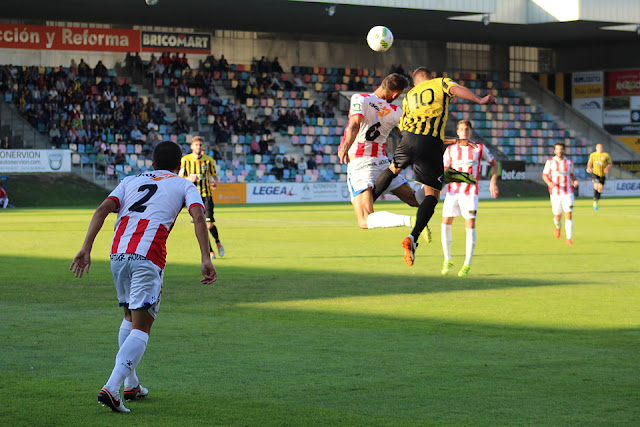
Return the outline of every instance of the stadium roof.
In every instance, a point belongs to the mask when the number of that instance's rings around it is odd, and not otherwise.
[[[285,33],[306,38],[323,36],[350,37],[363,37],[372,25],[384,25],[391,28],[397,39],[542,46],[546,47],[631,42],[640,42],[636,29],[640,21],[640,8],[637,1],[627,0],[469,0],[444,1],[424,0],[355,0],[347,1],[300,0],[160,0],[157,6],[147,6],[144,0],[67,0],[63,2],[0,0],[4,21],[28,24],[41,24],[48,21],[107,23],[128,26],[134,25],[191,28],[206,30],[239,30],[272,33]],[[553,4],[578,5],[573,9],[558,11],[553,8]],[[621,31],[608,31],[605,27],[614,27]],[[489,26],[482,23],[482,18],[490,20]]]

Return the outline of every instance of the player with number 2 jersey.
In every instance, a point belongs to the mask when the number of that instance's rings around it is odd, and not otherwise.
[[[159,309],[166,255],[166,240],[181,209],[186,206],[193,219],[201,256],[202,283],[210,284],[218,278],[209,256],[209,246],[203,202],[198,190],[193,184],[177,175],[182,154],[180,146],[170,141],[165,141],[157,145],[153,153],[153,171],[125,178],[96,210],[90,223],[83,245],[71,264],[70,269],[80,278],[89,271],[93,244],[108,215],[113,212],[117,212],[114,238],[111,247],[111,269],[119,304],[124,308],[124,316],[118,332],[118,340],[120,347],[115,359],[115,365],[107,382],[98,394],[98,402],[116,412],[129,412],[120,398],[120,389],[124,381],[124,399],[134,400],[148,395],[148,390],[140,385],[136,370],[146,348],[151,328]]]

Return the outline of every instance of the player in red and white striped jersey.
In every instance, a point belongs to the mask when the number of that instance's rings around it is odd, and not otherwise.
[[[457,182],[447,184],[445,189],[446,197],[443,204],[443,213],[441,238],[444,256],[443,268],[441,272],[444,275],[448,274],[453,264],[451,260],[452,225],[455,216],[461,215],[465,219],[466,239],[466,255],[464,263],[458,274],[461,277],[468,275],[474,251],[476,239],[476,230],[475,225],[478,206],[478,184],[473,184]],[[498,171],[497,163],[483,143],[474,143],[475,147],[468,144],[474,128],[469,120],[460,120],[457,126],[457,134],[460,139],[457,143],[447,146],[443,158],[444,169],[450,167],[458,171],[469,173],[479,182],[482,161],[488,162],[492,168],[492,174],[490,184],[490,193],[493,198],[498,197],[497,175]]]
[[[572,213],[574,202],[574,188],[578,188],[578,182],[575,178],[573,168],[573,162],[564,156],[565,146],[562,142],[554,144],[554,157],[547,160],[544,167],[542,177],[546,184],[548,185],[554,218],[555,229],[554,236],[559,239],[561,235],[561,213],[565,212],[565,227],[566,243],[572,245],[573,224]]]
[[[98,402],[117,412],[129,412],[120,399],[120,388],[124,380],[124,398],[131,400],[148,395],[148,390],[140,386],[135,369],[145,351],[151,328],[159,308],[166,257],[166,240],[181,209],[186,206],[194,220],[196,236],[200,247],[202,282],[208,284],[216,281],[217,275],[209,256],[209,244],[202,199],[195,186],[177,175],[182,155],[180,146],[170,141],[159,143],[153,153],[153,164],[155,171],[125,178],[97,209],[92,218],[83,246],[72,262],[70,268],[78,278],[90,269],[92,244],[110,212],[117,212],[114,238],[111,247],[111,268],[119,303],[124,309],[124,319],[121,324],[118,337],[120,349],[116,356],[115,366],[109,379],[98,395]]]
[[[390,74],[372,94],[354,94],[351,98],[348,123],[338,153],[341,163],[348,164],[348,177],[347,181],[352,203],[360,227],[364,229],[382,227],[411,226],[410,216],[394,214],[389,212],[373,212],[372,188],[379,174],[388,168],[390,162],[387,156],[386,147],[388,135],[397,126],[402,115],[402,109],[390,103],[402,94],[408,85],[408,79],[398,74]],[[398,175],[391,183],[389,190],[410,206],[418,207],[413,191],[404,178]]]

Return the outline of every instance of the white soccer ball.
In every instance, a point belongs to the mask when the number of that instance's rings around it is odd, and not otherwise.
[[[391,46],[393,42],[394,38],[392,33],[387,27],[383,26],[374,26],[369,32],[367,36],[367,42],[370,48],[375,51],[379,52],[383,52],[388,50]]]
[[[146,4],[150,6],[153,6],[158,4],[159,2],[159,0],[145,0]]]

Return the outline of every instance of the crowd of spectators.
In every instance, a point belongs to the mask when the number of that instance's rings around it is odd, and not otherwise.
[[[167,124],[166,115],[161,106],[157,106],[151,101],[138,97],[126,80],[111,76],[100,60],[93,70],[82,58],[77,66],[74,60],[67,69],[62,66],[48,69],[34,66],[16,68],[11,65],[0,67],[0,90],[10,94],[20,113],[36,128],[42,133],[48,134],[53,146],[58,147],[75,143],[86,144],[93,147],[93,152],[99,152],[99,147],[105,148],[108,134],[119,134],[124,142],[145,140],[151,145],[155,139],[155,132],[159,125]],[[175,133],[186,133],[189,129],[175,122]],[[152,130],[152,138],[142,138]]]

